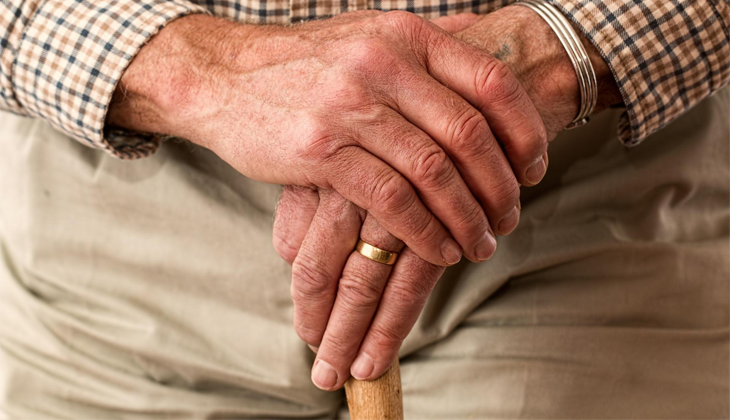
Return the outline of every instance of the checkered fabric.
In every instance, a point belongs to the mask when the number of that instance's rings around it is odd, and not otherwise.
[[[0,0],[0,109],[47,120],[58,129],[89,145],[104,149],[121,158],[134,158],[148,155],[158,147],[160,140],[157,136],[104,131],[104,120],[115,86],[128,64],[146,41],[168,22],[190,13],[207,13],[243,22],[259,24],[288,24],[323,18],[350,11],[368,9],[409,11],[428,18],[465,12],[486,13],[512,2],[507,0],[109,0]],[[613,72],[623,96],[626,110],[619,127],[621,138],[629,146],[636,144],[730,81],[730,5],[727,0],[550,0],[580,29],[602,54]]]

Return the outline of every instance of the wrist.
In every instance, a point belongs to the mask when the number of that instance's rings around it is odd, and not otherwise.
[[[188,15],[168,24],[141,49],[122,76],[118,84],[107,114],[107,125],[139,132],[153,133],[183,137],[207,147],[212,146],[203,140],[207,136],[197,136],[198,132],[213,113],[217,112],[217,99],[227,73],[227,64],[238,59],[238,53],[253,30],[253,26],[242,25],[205,15]]]
[[[551,138],[565,127],[577,116],[581,101],[580,90],[576,73],[567,53],[554,32],[542,18],[530,9],[518,6],[507,6],[483,17],[481,21],[458,35],[467,41],[489,51],[508,65],[520,80],[542,116]],[[621,97],[610,69],[592,44],[579,32],[580,38],[588,53],[595,71],[598,83],[598,100],[595,113],[611,105],[621,102]]]

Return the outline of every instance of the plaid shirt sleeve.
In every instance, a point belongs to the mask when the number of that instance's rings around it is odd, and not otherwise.
[[[0,108],[23,115],[42,118],[69,135],[89,145],[103,149],[121,158],[135,158],[151,154],[160,144],[159,137],[132,133],[105,133],[104,120],[116,83],[137,51],[166,23],[185,14],[204,12],[234,20],[265,24],[295,23],[361,9],[406,10],[427,18],[468,11],[485,14],[514,0],[125,0],[0,0]],[[616,78],[626,109],[619,128],[621,138],[629,147],[636,144],[730,81],[730,6],[727,0],[548,0],[571,19],[603,55]]]
[[[730,82],[730,5],[727,0],[548,0],[573,21],[602,54],[612,71],[622,94],[626,111],[620,121],[619,136],[626,146],[636,145],[649,135],[663,127],[706,97]]]
[[[121,158],[131,158],[149,155],[159,144],[157,137],[136,135],[117,136],[104,134],[105,115],[117,82],[133,57],[145,42],[170,20],[194,12],[205,12],[203,8],[187,1],[145,0],[124,1],[106,0],[1,0],[0,5],[0,108],[25,116],[43,118],[58,129],[86,144],[106,150]]]

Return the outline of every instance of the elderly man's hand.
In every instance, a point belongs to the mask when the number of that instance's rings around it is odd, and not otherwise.
[[[319,387],[326,390],[338,389],[352,375],[360,379],[375,379],[386,370],[396,356],[402,342],[416,321],[433,287],[444,272],[444,268],[424,261],[379,225],[375,219],[334,191],[309,189],[300,187],[285,187],[277,211],[274,231],[277,250],[294,266],[291,292],[294,303],[294,323],[297,334],[318,353],[312,372],[312,381]],[[353,250],[359,237],[368,243],[383,249],[402,252],[394,266],[388,266],[370,260]],[[289,245],[283,248],[283,237]]]
[[[352,251],[359,236],[366,242],[387,250],[400,251],[404,245],[381,227],[363,210],[331,191],[286,187],[281,197],[274,228],[274,246],[284,259],[293,264],[292,294],[295,306],[294,323],[300,337],[318,351],[312,375],[315,384],[324,389],[338,389],[351,374],[359,379],[373,379],[381,375],[395,358],[403,340],[411,330],[428,296],[444,269],[424,261],[406,247],[394,268],[376,263]],[[464,15],[437,19],[436,23],[447,29],[463,29],[465,21],[469,27],[457,35],[480,48],[494,53],[508,64],[523,82],[546,124],[550,140],[570,122],[577,112],[580,98],[575,73],[562,48],[549,27],[530,10],[518,7],[508,7],[486,16]],[[608,68],[593,49],[589,47],[601,85],[598,109],[620,101],[620,96]]]
[[[487,260],[497,247],[493,232],[506,233],[513,229],[519,219],[519,183],[536,184],[544,174],[543,156],[547,146],[544,124],[523,88],[507,66],[485,52],[455,38],[433,24],[409,13],[368,11],[290,27],[252,27],[202,15],[184,17],[168,25],[143,48],[124,75],[108,115],[109,124],[141,131],[163,133],[188,139],[209,148],[246,176],[266,182],[332,189],[374,216],[380,224],[426,261],[442,266],[455,264],[463,254],[475,261]],[[508,150],[506,157],[495,138]]]

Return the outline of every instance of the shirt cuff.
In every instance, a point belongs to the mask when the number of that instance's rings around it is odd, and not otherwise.
[[[153,153],[162,141],[157,136],[128,133],[105,133],[104,127],[107,109],[117,84],[123,73],[142,46],[164,26],[175,19],[193,13],[206,13],[205,9],[187,1],[147,0],[123,1],[101,1],[47,0],[40,5],[28,23],[18,47],[12,80],[15,97],[29,115],[45,119],[53,126],[85,144],[103,149],[120,158],[139,158]]]
[[[615,78],[623,98],[625,111],[619,122],[619,137],[626,146],[637,145],[648,136],[668,124],[707,96],[730,81],[730,37],[728,30],[730,6],[722,0],[680,0],[673,2],[662,0],[631,1],[625,0],[548,0],[569,18],[579,28],[605,59]]]

